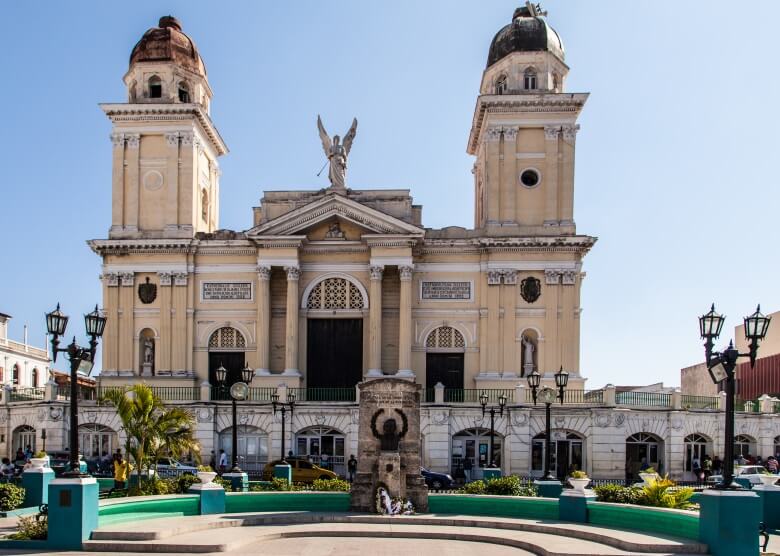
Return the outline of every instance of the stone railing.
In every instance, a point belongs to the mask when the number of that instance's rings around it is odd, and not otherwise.
[[[0,339],[0,346],[6,347],[16,353],[29,355],[40,359],[47,360],[49,359],[48,352],[44,349],[39,348],[20,342],[7,339]]]

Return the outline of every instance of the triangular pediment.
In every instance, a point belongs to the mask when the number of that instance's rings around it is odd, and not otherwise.
[[[253,228],[246,232],[247,237],[269,236],[306,235],[308,231],[319,228],[329,222],[346,221],[370,234],[420,236],[424,234],[423,229],[338,194],[332,194],[298,208],[267,222]]]

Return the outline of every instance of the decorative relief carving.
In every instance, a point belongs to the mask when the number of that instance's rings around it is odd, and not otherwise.
[[[518,426],[525,426],[528,422],[528,416],[524,413],[512,413],[511,417],[511,421],[513,425]]]
[[[560,283],[560,273],[555,270],[551,270],[547,269],[549,270],[545,270],[545,283],[548,285],[556,285]]]
[[[49,408],[49,416],[52,421],[58,421],[62,418],[63,414],[63,410],[62,407],[57,406],[53,406]]]
[[[681,418],[677,417],[678,418],[673,418],[671,421],[671,425],[672,429],[677,430],[681,430],[683,427],[683,421]]]
[[[106,273],[101,275],[101,279],[103,279],[108,287],[115,287],[119,286],[119,273]]]
[[[350,418],[351,424],[359,424],[359,410],[352,410],[350,413]]]
[[[611,420],[609,414],[605,413],[600,413],[596,415],[595,420],[596,425],[601,428],[605,428],[609,426]]]
[[[576,134],[580,128],[580,124],[574,125],[566,125],[562,127],[563,133],[563,138],[567,141],[573,143],[576,139]]]
[[[576,272],[572,270],[566,270],[561,273],[562,279],[562,285],[574,285],[576,281]]]
[[[500,270],[488,270],[487,275],[488,285],[498,285],[501,283],[502,273],[504,273]]]
[[[625,421],[625,414],[621,413],[617,413],[614,418],[615,426],[619,427],[623,425]]]
[[[166,143],[169,147],[178,147],[179,143],[179,137],[180,137],[178,132],[171,133],[165,133],[165,137]]]
[[[125,140],[126,138],[128,148],[138,149],[140,142],[140,134],[125,134]]]
[[[518,130],[515,126],[510,128],[506,128],[503,130],[505,138],[505,140],[515,141],[517,136]]]
[[[139,285],[138,290],[139,298],[143,304],[150,304],[154,302],[157,296],[157,288],[156,284],[151,283],[149,278],[147,275],[145,282]]]
[[[173,273],[174,283],[175,286],[186,286],[187,284],[187,280],[188,276],[187,273]]]
[[[319,425],[324,425],[326,419],[324,415],[317,415],[315,419],[315,422]]]
[[[171,285],[172,273],[168,272],[159,272],[158,274],[161,286],[169,286]]]
[[[499,126],[497,127],[488,127],[486,131],[486,141],[498,141],[500,138],[503,129]]]
[[[565,417],[561,416],[556,416],[554,420],[555,422],[555,426],[559,428],[563,428],[565,425]]]
[[[202,423],[211,422],[213,415],[211,409],[207,408],[201,408],[197,410],[197,418],[198,422]]]
[[[287,281],[295,281],[299,280],[300,274],[300,268],[296,266],[289,266],[284,268],[287,274]]]
[[[541,281],[534,277],[530,276],[522,280],[520,288],[521,292],[521,297],[528,303],[533,303],[538,300],[541,294]]]
[[[193,143],[195,138],[193,133],[191,132],[183,132],[179,134],[182,146],[191,146]]]
[[[271,266],[257,266],[258,279],[262,281],[269,281],[271,277]]]
[[[128,287],[132,287],[134,284],[134,272],[123,272],[125,273],[120,273],[122,286]]]
[[[383,280],[382,279],[384,268],[385,267],[379,266],[371,266],[369,269],[370,275],[370,279],[373,281]]]
[[[149,170],[144,173],[143,180],[143,184],[145,189],[149,191],[154,191],[159,190],[162,186],[164,182],[164,178],[161,172],[157,170]]]
[[[503,273],[503,278],[504,284],[509,285],[517,285],[517,270],[504,270]]]
[[[560,132],[560,126],[544,126],[545,139],[549,141],[557,140],[559,136]]]
[[[115,133],[110,135],[110,139],[114,148],[120,148],[124,146],[125,139],[124,134],[119,133]]]
[[[414,267],[412,266],[399,266],[400,281],[411,281],[412,279]]]
[[[432,417],[432,422],[437,425],[443,425],[448,423],[449,419],[448,415],[445,413],[435,413]]]

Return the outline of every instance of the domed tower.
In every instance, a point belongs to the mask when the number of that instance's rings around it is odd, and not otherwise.
[[[486,235],[574,235],[573,200],[575,139],[578,128],[576,121],[588,95],[584,93],[563,93],[569,68],[565,63],[565,51],[560,36],[547,22],[539,6],[528,3],[515,10],[509,23],[498,31],[489,48],[487,63],[482,79],[467,150],[477,158],[474,168],[475,184],[475,228],[482,229]]]
[[[128,70],[124,77],[128,93],[128,103],[100,105],[113,124],[113,193],[111,238],[190,238],[199,232],[212,232],[218,228],[219,169],[217,158],[228,151],[209,115],[212,95],[203,61],[192,39],[184,33],[178,20],[170,15],[160,18],[158,26],[147,30],[131,52]]]

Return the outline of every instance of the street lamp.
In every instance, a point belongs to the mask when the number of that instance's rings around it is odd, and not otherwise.
[[[247,399],[249,392],[249,388],[254,372],[246,363],[241,372],[242,381],[236,382],[230,386],[229,392],[232,404],[232,443],[231,462],[232,464],[231,473],[240,473],[241,471],[238,465],[237,405],[237,401]],[[227,371],[222,364],[215,370],[216,379],[219,386],[223,392],[227,389]]]
[[[725,440],[722,482],[714,487],[723,490],[737,490],[742,488],[733,482],[734,470],[733,452],[734,446],[734,421],[735,371],[738,359],[742,357],[748,357],[752,368],[755,364],[759,343],[765,338],[771,318],[761,314],[759,305],[755,313],[743,319],[746,340],[748,341],[748,353],[739,353],[731,340],[724,352],[713,351],[714,342],[720,335],[725,320],[724,316],[717,313],[713,303],[709,312],[699,317],[700,334],[705,343],[706,366],[714,383],[726,382]]]
[[[271,397],[273,409],[273,414],[276,415],[277,411],[281,411],[281,422],[282,426],[281,437],[281,464],[287,464],[285,452],[285,418],[287,410],[289,407],[291,426],[292,429],[292,423],[295,401],[295,394],[288,391],[286,402],[280,402],[278,393],[275,392]]]
[[[569,373],[565,371],[561,367],[558,373],[555,373],[554,377],[558,392],[551,388],[545,387],[539,390],[541,376],[537,370],[528,375],[527,380],[532,392],[532,397],[535,405],[539,401],[545,404],[546,415],[545,436],[545,452],[543,481],[557,481],[557,478],[552,474],[551,465],[551,405],[558,399],[563,405],[564,397],[564,392],[568,382]]]
[[[71,477],[79,477],[83,476],[80,470],[78,438],[78,369],[89,375],[94,364],[98,340],[103,334],[107,320],[98,309],[96,304],[94,311],[84,315],[86,332],[90,337],[89,348],[80,347],[76,342],[75,336],[70,344],[65,348],[59,348],[59,336],[64,335],[68,323],[69,317],[61,312],[59,302],[55,310],[46,314],[47,331],[51,335],[52,353],[53,362],[56,362],[58,353],[62,352],[67,353],[70,364],[70,468],[64,475]]]
[[[493,468],[494,466],[494,421],[496,410],[496,406],[491,406],[489,410],[490,416],[489,456],[489,460],[488,467]],[[479,397],[479,400],[482,407],[482,415],[484,419],[487,410],[488,396],[486,392],[483,390]],[[506,407],[507,397],[502,393],[498,398],[498,411],[500,416],[503,416],[505,405]]]

